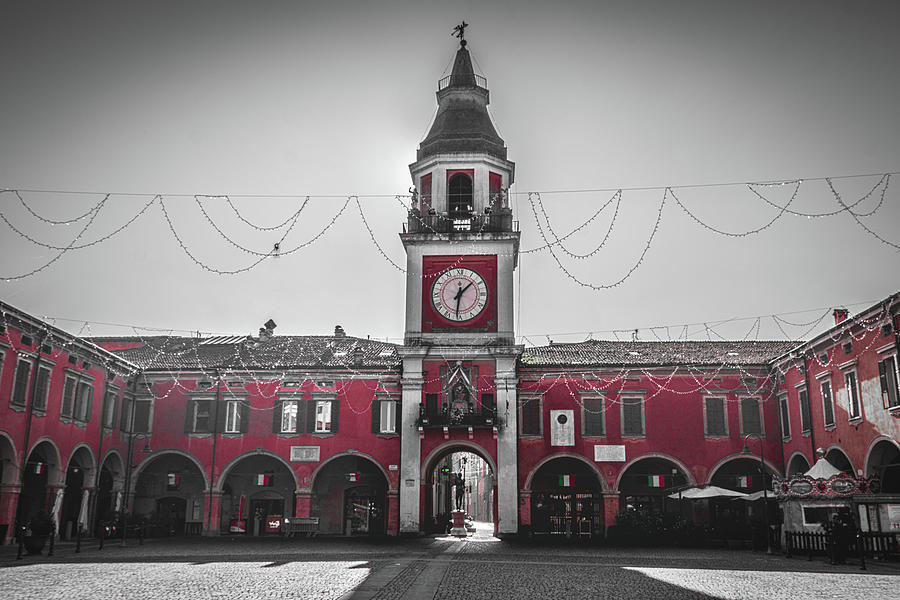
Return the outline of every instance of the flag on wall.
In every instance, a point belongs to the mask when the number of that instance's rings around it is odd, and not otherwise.
[[[167,488],[170,490],[175,490],[179,488],[180,482],[180,475],[176,473],[167,473]]]
[[[753,485],[752,476],[737,476],[737,486],[744,488],[751,488]]]
[[[273,485],[273,476],[270,474],[258,474],[256,484],[258,486],[263,486],[267,487]]]
[[[665,476],[659,475],[648,475],[648,486],[655,488],[663,488],[666,486],[665,481]]]
[[[45,463],[41,462],[36,462],[34,468],[34,473],[38,475],[44,473],[45,465]]]
[[[567,474],[568,475],[559,475],[558,478],[560,487],[572,487],[572,476]]]

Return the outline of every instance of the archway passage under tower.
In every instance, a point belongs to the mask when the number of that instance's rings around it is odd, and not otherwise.
[[[497,502],[495,474],[491,466],[480,453],[469,447],[450,447],[434,458],[426,471],[425,492],[423,500],[423,529],[425,533],[434,534],[449,533],[451,526],[452,512],[458,510],[465,512],[470,535],[478,524],[494,535],[497,530]]]

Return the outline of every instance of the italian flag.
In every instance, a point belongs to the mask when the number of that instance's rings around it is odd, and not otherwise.
[[[559,475],[558,478],[560,487],[572,487],[572,475]]]
[[[657,475],[649,475],[648,478],[648,486],[655,488],[661,488],[665,487],[665,476]]]
[[[737,479],[737,483],[738,487],[746,488],[750,488],[753,484],[751,476],[739,476]]]
[[[36,462],[34,468],[34,473],[39,475],[43,473],[44,471],[44,463],[42,462]]]
[[[167,483],[168,487],[178,487],[180,478],[178,474],[174,473],[167,473]]]
[[[256,484],[258,486],[272,486],[272,475],[268,474],[258,474]]]

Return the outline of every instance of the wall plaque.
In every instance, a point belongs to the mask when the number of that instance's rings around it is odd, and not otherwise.
[[[597,462],[625,462],[626,458],[624,445],[603,445],[599,444],[594,446],[594,460]]]
[[[320,462],[320,447],[316,446],[291,446],[290,457],[290,462]]]

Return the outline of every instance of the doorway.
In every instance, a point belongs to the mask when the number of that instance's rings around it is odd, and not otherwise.
[[[260,536],[269,533],[280,533],[282,520],[284,515],[284,499],[280,498],[268,497],[264,498],[252,499],[250,505],[250,513],[252,516],[251,528],[247,532],[254,536]]]

